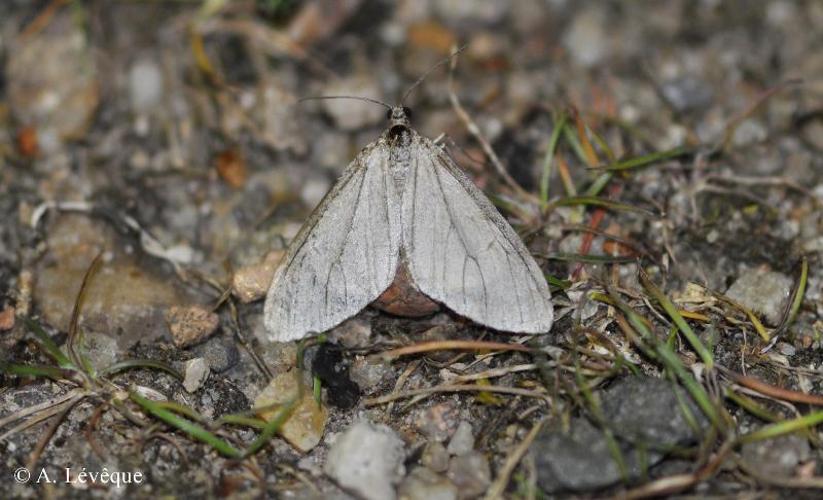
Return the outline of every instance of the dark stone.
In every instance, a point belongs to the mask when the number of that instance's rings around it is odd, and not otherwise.
[[[605,419],[620,438],[635,443],[646,443],[649,447],[665,448],[694,441],[699,437],[696,430],[692,428],[681,410],[681,404],[685,404],[689,411],[695,418],[701,429],[705,429],[708,424],[706,417],[683,389],[664,379],[649,377],[630,377],[620,381],[607,390],[602,396],[602,409]]]
[[[601,407],[605,421],[615,436],[625,468],[625,479],[630,481],[642,476],[647,468],[659,463],[671,447],[695,442],[699,438],[698,430],[691,428],[683,414],[675,390],[680,391],[680,398],[695,418],[701,428],[706,428],[707,420],[685,392],[663,379],[647,377],[632,377],[620,381],[601,395]],[[539,486],[547,493],[566,490],[585,491],[603,488],[623,479],[620,468],[611,451],[606,434],[584,417],[573,418],[568,432],[558,428],[547,429],[531,446],[536,458]]]
[[[233,340],[220,337],[212,337],[204,343],[192,348],[196,357],[201,357],[205,358],[212,372],[221,373],[231,368],[237,364],[240,358],[240,354],[236,345]]]

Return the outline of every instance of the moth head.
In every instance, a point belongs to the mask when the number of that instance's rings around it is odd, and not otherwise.
[[[410,121],[412,112],[410,108],[400,105],[402,106],[394,106],[387,111],[387,118],[390,122],[389,129],[389,136],[393,138],[398,136],[402,133],[410,128]]]
[[[399,125],[407,127],[409,126],[412,113],[411,109],[405,106],[394,106],[387,110],[387,118],[390,122],[390,126],[393,127]]]

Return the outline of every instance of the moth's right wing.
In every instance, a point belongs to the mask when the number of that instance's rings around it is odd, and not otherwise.
[[[478,323],[503,331],[526,333],[544,333],[550,330],[554,318],[549,288],[541,270],[514,230],[485,196],[440,147],[433,145],[428,139],[420,138],[413,154],[414,167],[407,180],[403,198],[404,247],[414,282],[424,294]]]
[[[282,342],[301,339],[311,334],[322,333],[357,313],[378,297],[392,282],[397,269],[401,230],[399,220],[400,200],[390,176],[388,148],[380,142],[369,146],[357,156],[312,214],[290,245],[286,255],[275,273],[264,307],[264,322],[270,340]]]

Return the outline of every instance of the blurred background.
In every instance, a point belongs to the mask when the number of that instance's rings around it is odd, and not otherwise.
[[[360,0],[53,1],[8,1],[0,5],[2,69],[0,76],[0,151],[3,155],[4,214],[14,214],[19,199],[62,201],[92,200],[129,211],[166,246],[192,246],[180,258],[211,262],[215,271],[252,227],[279,211],[312,209],[359,148],[376,138],[385,123],[383,108],[358,101],[296,102],[303,97],[341,94],[366,96],[392,103],[415,80],[456,46],[466,45],[454,75],[456,93],[514,178],[527,190],[536,190],[556,115],[574,106],[590,128],[599,131],[617,158],[684,145],[711,145],[723,140],[729,123],[744,116],[730,139],[744,159],[739,168],[758,175],[788,174],[801,183],[811,182],[823,138],[819,116],[823,94],[823,55],[820,51],[823,8],[821,2],[681,0],[662,2],[591,2],[523,0],[517,2],[445,0],[401,1]],[[431,137],[447,132],[457,159],[484,188],[497,181],[483,153],[449,105],[446,67],[432,73],[409,99],[418,131]],[[744,115],[767,91],[799,77],[805,84],[784,88],[754,115]],[[14,245],[5,233],[0,258],[8,263]],[[771,142],[773,132],[795,126],[798,134]],[[554,170],[550,194],[562,194],[562,185]],[[580,182],[587,173],[571,165],[570,176]]]

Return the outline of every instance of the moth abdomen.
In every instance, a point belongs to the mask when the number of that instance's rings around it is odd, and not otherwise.
[[[432,314],[440,309],[440,305],[418,290],[402,257],[394,278],[391,284],[371,305],[376,308],[394,315],[406,317],[420,317]]]

